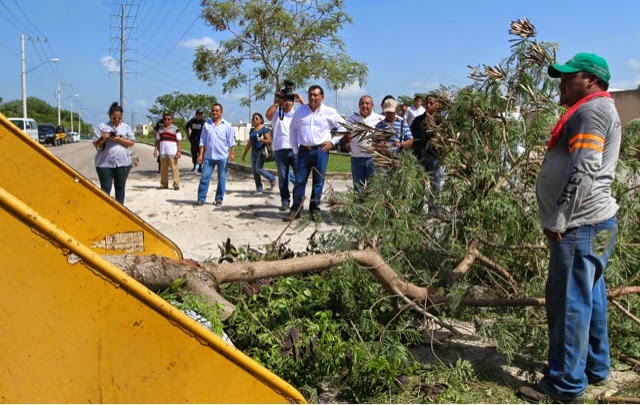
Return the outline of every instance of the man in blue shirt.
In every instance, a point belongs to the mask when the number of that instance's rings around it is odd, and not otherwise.
[[[221,205],[223,201],[226,184],[226,179],[227,165],[235,159],[236,148],[235,145],[235,133],[230,123],[222,118],[223,108],[221,104],[216,103],[212,105],[211,114],[212,119],[208,120],[204,125],[201,133],[198,157],[196,162],[202,165],[202,176],[199,184],[197,205],[204,205],[208,191],[210,181],[215,167],[218,166],[218,183],[215,198],[215,205]]]
[[[384,129],[390,127],[394,129],[397,134],[389,139],[390,147],[400,150],[409,148],[413,142],[413,137],[410,130],[410,127],[404,119],[396,115],[397,103],[392,97],[383,102],[383,111],[385,118],[376,125],[376,129]]]

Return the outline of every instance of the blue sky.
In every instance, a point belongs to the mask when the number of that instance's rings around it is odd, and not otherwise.
[[[638,21],[639,2],[630,0],[601,2],[581,1],[447,1],[413,0],[384,1],[347,0],[347,11],[355,22],[341,32],[349,55],[368,64],[370,74],[362,89],[355,84],[338,92],[338,109],[343,113],[357,110],[357,98],[364,93],[372,95],[377,105],[385,94],[401,95],[432,90],[440,84],[463,86],[470,83],[467,65],[495,64],[509,55],[509,21],[527,16],[538,29],[538,39],[559,44],[558,61],[564,62],[577,52],[585,51],[599,54],[608,60],[612,74],[611,87],[617,89],[635,89],[640,83],[640,25]],[[71,96],[78,94],[73,110],[84,109],[83,118],[95,124],[107,119],[106,112],[111,102],[119,100],[119,76],[109,72],[111,56],[116,56],[115,26],[116,0],[0,0],[0,50],[3,54],[1,65],[0,97],[5,101],[21,99],[20,34],[24,33],[27,69],[27,95],[41,98],[55,106],[56,82],[62,82],[62,107],[69,110]],[[159,95],[173,92],[214,94],[224,106],[225,118],[233,122],[249,119],[249,108],[239,106],[239,99],[247,94],[246,89],[229,94],[222,94],[220,83],[210,87],[196,78],[191,68],[194,44],[216,44],[223,36],[207,27],[199,17],[200,0],[127,0],[139,6],[129,9],[132,16],[130,35],[127,70],[125,86],[125,121],[145,122],[148,109]],[[325,104],[336,105],[336,93],[325,88]],[[252,103],[252,111],[265,112],[269,102],[257,101]],[[54,57],[61,62],[39,64]]]

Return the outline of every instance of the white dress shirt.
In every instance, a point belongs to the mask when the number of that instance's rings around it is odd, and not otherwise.
[[[294,153],[297,154],[300,145],[311,147],[312,146],[318,146],[330,140],[335,145],[340,141],[340,137],[332,138],[331,129],[335,128],[340,132],[346,132],[346,129],[339,123],[345,123],[345,121],[334,108],[322,104],[314,113],[307,103],[298,109],[294,114],[291,122],[290,131],[290,142]]]
[[[420,107],[416,109],[414,106],[411,106],[407,109],[406,114],[406,121],[409,126],[410,126],[415,118],[421,115],[426,111],[424,107]]]
[[[349,124],[357,122],[362,122],[367,125],[371,127],[375,128],[380,121],[384,119],[384,116],[371,111],[371,114],[364,118],[359,114],[354,113],[349,117],[347,121]],[[372,157],[373,155],[369,153],[362,152],[361,146],[367,147],[371,147],[371,141],[372,140],[368,139],[362,142],[359,142],[356,137],[353,137],[350,142],[351,152],[351,157]]]
[[[281,109],[277,108],[272,121],[271,120],[272,128],[272,139],[274,152],[278,150],[287,149],[291,149],[290,134],[290,126],[295,110],[293,109],[287,113],[283,113],[283,117],[281,120],[280,117]]]

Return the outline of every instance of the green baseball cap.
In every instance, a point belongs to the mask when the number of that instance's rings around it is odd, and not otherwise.
[[[588,72],[597,75],[599,78],[608,83],[610,81],[611,77],[608,64],[604,58],[592,53],[578,53],[563,65],[559,64],[553,64],[548,67],[548,75],[553,78],[558,78],[563,74],[567,74],[576,73],[582,71]]]

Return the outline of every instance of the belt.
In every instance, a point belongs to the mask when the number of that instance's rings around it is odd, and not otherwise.
[[[308,146],[304,145],[300,145],[299,148],[300,149],[309,151],[314,150],[315,150],[322,147],[323,146],[322,144],[320,145]]]

